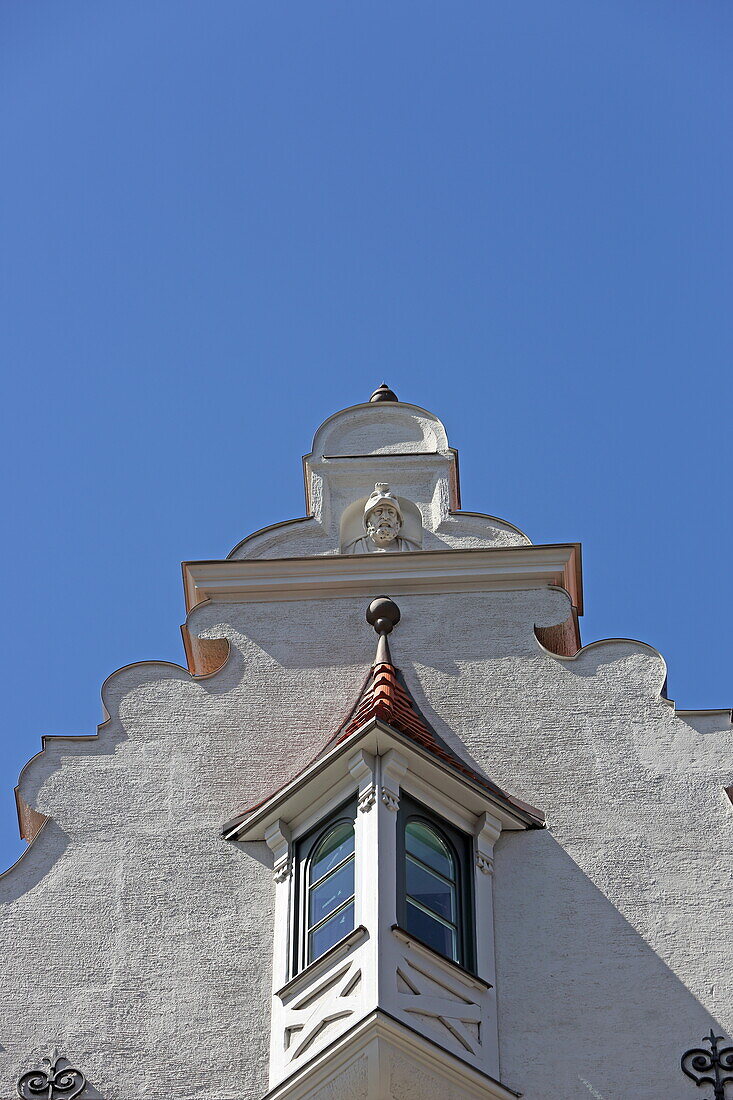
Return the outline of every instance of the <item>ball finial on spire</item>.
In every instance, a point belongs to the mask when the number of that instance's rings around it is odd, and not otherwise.
[[[401,614],[399,608],[393,600],[387,596],[380,596],[371,601],[366,612],[366,618],[368,623],[373,626],[379,637],[375,659],[373,663],[373,667],[383,664],[393,664],[389,648],[387,637],[394,627],[400,620]]]
[[[369,400],[373,403],[376,402],[397,402],[398,400],[397,395],[383,382],[372,394]]]
[[[378,634],[389,634],[400,620],[401,614],[399,608],[393,600],[387,596],[381,596],[374,599],[369,605],[366,612],[367,622],[372,625]]]

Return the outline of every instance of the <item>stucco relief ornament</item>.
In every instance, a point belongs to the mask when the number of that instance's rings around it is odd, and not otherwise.
[[[72,1100],[81,1095],[87,1084],[84,1073],[68,1064],[68,1060],[62,1057],[54,1050],[50,1057],[42,1059],[42,1067],[30,1071],[21,1076],[17,1083],[17,1094],[24,1100]]]
[[[385,483],[376,483],[374,491],[367,500],[364,509],[364,522],[365,534],[347,545],[345,552],[351,554],[409,551],[421,549],[417,543],[401,535],[404,519],[398,499],[390,490],[389,485]]]

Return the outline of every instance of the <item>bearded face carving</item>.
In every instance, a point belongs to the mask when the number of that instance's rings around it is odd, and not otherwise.
[[[388,483],[377,483],[373,492],[365,503],[363,519],[366,534],[346,546],[345,552],[349,554],[404,551],[419,549],[417,544],[401,535],[403,524],[403,517],[398,498],[391,492]]]
[[[395,507],[388,503],[380,503],[371,510],[365,520],[367,534],[378,548],[386,548],[392,541],[398,537],[402,526],[402,521],[400,515]]]

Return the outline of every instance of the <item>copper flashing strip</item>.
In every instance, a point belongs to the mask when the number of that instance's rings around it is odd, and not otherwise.
[[[551,652],[561,656],[575,656],[582,646],[579,626],[577,609],[572,607],[570,616],[563,623],[547,627],[535,626],[535,635],[542,646]]]
[[[20,794],[19,787],[15,787],[15,797],[20,837],[30,844],[35,840],[43,827],[51,818],[29,806]]]
[[[189,672],[194,676],[206,678],[221,670],[227,662],[230,652],[230,644],[226,638],[200,638],[190,632],[186,624],[180,627]]]

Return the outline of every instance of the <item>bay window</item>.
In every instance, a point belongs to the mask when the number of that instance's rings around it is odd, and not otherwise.
[[[474,966],[470,838],[403,794],[398,823],[398,921],[404,930],[446,958],[468,969]]]
[[[355,859],[355,844],[354,821],[356,806],[352,802],[315,829],[298,843],[297,876],[298,912],[296,926],[294,969],[296,973],[321,956],[354,929]]]

